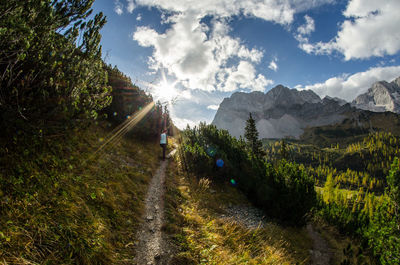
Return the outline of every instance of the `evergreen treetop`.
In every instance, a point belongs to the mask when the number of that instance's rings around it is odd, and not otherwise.
[[[264,151],[262,149],[262,143],[258,138],[259,135],[256,126],[255,121],[252,116],[250,112],[249,114],[249,118],[246,122],[245,133],[245,137],[247,144],[248,148],[250,149],[252,153],[258,157],[260,157],[264,155]]]

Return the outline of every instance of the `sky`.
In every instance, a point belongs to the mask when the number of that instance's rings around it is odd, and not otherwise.
[[[210,124],[223,99],[238,91],[247,92],[258,91],[267,92],[278,84],[297,89],[311,89],[321,97],[329,96],[342,98],[350,102],[358,95],[365,92],[374,82],[382,80],[391,81],[400,75],[400,31],[399,0],[172,0],[96,0],[93,7],[95,13],[102,12],[107,16],[107,23],[101,31],[103,55],[106,62],[117,67],[132,79],[135,84],[152,94],[154,99],[168,105],[174,122],[180,129],[204,121]]]

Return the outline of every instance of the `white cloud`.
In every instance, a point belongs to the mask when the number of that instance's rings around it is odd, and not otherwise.
[[[315,28],[315,24],[313,19],[307,15],[304,17],[306,21],[307,22],[299,27],[298,27],[297,31],[302,35],[310,35],[313,31],[314,33]]]
[[[276,72],[278,70],[278,66],[276,62],[278,61],[275,59],[273,59],[270,63],[268,67],[270,69]]]
[[[214,110],[218,110],[219,106],[220,105],[209,105],[208,104],[207,109]]]
[[[312,90],[318,94],[319,96],[324,97],[327,95],[333,97],[338,97],[346,100],[351,101],[360,94],[366,92],[368,88],[370,88],[373,83],[382,80],[391,81],[400,75],[400,66],[392,66],[390,67],[377,67],[371,68],[365,72],[361,72],[351,75],[346,74],[339,76],[330,78],[324,82],[311,85],[301,86],[296,86],[297,89],[308,89]]]
[[[122,3],[118,0],[116,0],[115,2],[114,0],[115,8],[114,6],[114,10],[118,15],[122,15],[123,13],[123,9],[124,7]]]
[[[297,28],[297,33],[295,37],[299,42],[299,46],[300,48],[308,53],[312,53],[315,49],[313,45],[309,43],[309,35],[313,32],[315,31],[315,23],[313,19],[307,15],[304,16],[305,20],[305,24],[302,25]]]
[[[398,10],[400,10],[400,0],[387,0],[383,1],[369,0],[350,0],[343,14],[347,19],[340,25],[340,29],[335,38],[328,42],[320,42],[313,44],[309,43],[307,39],[299,39],[301,48],[309,53],[322,54],[330,54],[334,51],[338,51],[344,55],[345,60],[358,59],[365,59],[374,56],[380,57],[386,55],[392,55],[396,53],[400,50],[400,32],[399,28],[400,22],[400,18]]]
[[[293,15],[297,12],[302,12],[325,4],[334,2],[336,0],[251,0],[204,0],[200,1],[194,0],[136,0],[136,5],[155,6],[164,10],[179,12],[196,11],[196,13],[202,17],[206,15],[211,15],[219,17],[230,17],[242,13],[248,16],[256,17],[265,20],[274,22],[285,25],[290,24],[293,20]]]
[[[130,13],[132,13],[135,7],[135,5],[134,0],[127,0],[127,11]]]
[[[191,91],[200,91],[211,94],[222,94],[236,90],[265,91],[267,86],[273,84],[272,80],[267,79],[263,74],[257,72],[256,66],[262,61],[265,51],[256,47],[249,47],[240,38],[232,37],[229,22],[232,17],[242,15],[276,23],[288,27],[293,21],[294,14],[334,1],[334,0],[203,0],[135,0],[135,6],[157,7],[161,12],[161,21],[168,24],[167,29],[160,33],[149,27],[138,27],[133,34],[133,39],[137,41],[139,45],[152,48],[152,55],[148,58],[149,68],[155,73],[160,73],[164,68],[169,79],[176,80],[178,87],[182,87]],[[194,107],[197,97],[193,96],[188,100],[183,100],[177,105],[189,102],[193,105],[190,109],[197,108],[196,113],[187,114],[188,108],[185,108],[185,114],[181,111],[173,114],[175,109],[183,108],[178,106],[171,107],[171,113],[176,124],[182,129],[188,121],[192,125],[198,122],[202,114],[198,114],[200,108],[209,107],[218,103],[214,100],[203,104],[198,104]],[[211,17],[211,22],[206,24],[201,22],[205,16]],[[277,61],[275,60],[275,69],[277,69]]]
[[[196,122],[189,119],[179,118],[175,116],[170,118],[172,118],[174,124],[177,128],[182,130],[186,128],[188,124],[191,128],[192,128],[197,125],[198,125],[199,122]]]
[[[333,0],[228,0],[204,0],[200,1],[188,0],[136,0],[135,4],[139,6],[158,7],[162,12],[162,21],[171,25],[164,33],[159,33],[148,27],[138,27],[134,33],[133,39],[137,41],[141,46],[153,48],[153,53],[149,60],[149,68],[156,72],[167,68],[167,74],[172,78],[178,80],[179,84],[190,89],[199,89],[207,91],[233,91],[239,88],[243,89],[264,91],[266,86],[273,83],[262,74],[256,72],[255,67],[263,58],[265,51],[254,47],[248,48],[240,38],[230,36],[229,19],[233,16],[243,14],[247,16],[254,17],[284,25],[289,25],[293,20],[293,15],[297,12],[301,12],[320,5],[333,2]],[[212,16],[212,22],[207,25],[200,21],[206,16]],[[275,72],[278,68],[277,62],[273,61],[270,66]],[[307,23],[311,25],[314,21],[306,16]],[[310,31],[310,25],[306,30]]]
[[[272,83],[260,74],[256,77],[256,71],[254,65],[260,62],[263,56],[263,51],[254,48],[250,49],[243,44],[240,39],[228,36],[230,29],[227,23],[224,19],[214,19],[210,28],[200,22],[200,18],[194,13],[185,13],[172,16],[168,20],[174,23],[165,33],[161,34],[150,28],[146,27],[138,27],[134,33],[133,37],[141,46],[154,48],[151,60],[151,68],[155,70],[167,69],[169,75],[176,79],[184,86],[191,89],[199,89],[209,91],[219,90],[226,91],[233,91],[237,88],[245,88],[251,90],[264,90],[266,85]],[[236,58],[241,61],[236,65],[227,65],[228,59]]]
[[[141,21],[142,19],[142,15],[140,14],[138,14],[136,18],[137,21]]]
[[[240,61],[239,65],[234,69],[228,69],[229,74],[227,79],[223,86],[221,86],[219,90],[226,92],[230,92],[234,91],[238,89],[248,89],[252,91],[260,91],[264,92],[267,85],[273,84],[273,80],[268,80],[261,74],[256,75],[256,71],[253,65],[246,61]]]

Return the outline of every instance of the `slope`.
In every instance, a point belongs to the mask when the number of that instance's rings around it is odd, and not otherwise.
[[[344,258],[342,250],[351,241],[347,238],[342,236],[332,228],[322,223],[314,223],[302,228],[283,226],[271,219],[267,218],[263,212],[251,205],[245,196],[235,187],[227,183],[213,182],[209,179],[187,174],[181,170],[181,162],[177,156],[174,161],[170,161],[168,168],[166,182],[167,187],[165,204],[166,208],[166,223],[163,230],[173,239],[174,251],[170,256],[172,265],[185,264],[285,264],[339,264]]]
[[[110,135],[109,124],[105,122],[86,129],[46,138],[45,140],[37,141],[19,136],[14,137],[14,143],[2,143],[0,159],[1,166],[0,177],[0,260],[6,264],[131,264],[135,251],[136,232],[143,212],[144,198],[150,179],[158,167],[159,161],[158,155],[159,147],[152,141],[135,140],[135,138],[124,138],[112,144],[93,157],[93,153]]]

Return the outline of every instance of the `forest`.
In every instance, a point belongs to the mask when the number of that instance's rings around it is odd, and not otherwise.
[[[275,164],[284,159],[302,164],[308,174],[314,179],[318,193],[318,202],[314,210],[314,214],[321,217],[328,222],[338,227],[341,232],[354,236],[360,239],[364,253],[368,253],[374,256],[377,263],[386,264],[398,264],[400,260],[399,215],[399,181],[400,171],[398,158],[399,154],[399,137],[389,132],[380,131],[368,134],[361,138],[357,136],[355,141],[344,145],[339,143],[333,144],[329,147],[318,146],[294,140],[288,140],[264,141],[266,152],[266,159]],[[359,255],[360,262],[363,262],[362,251]]]

